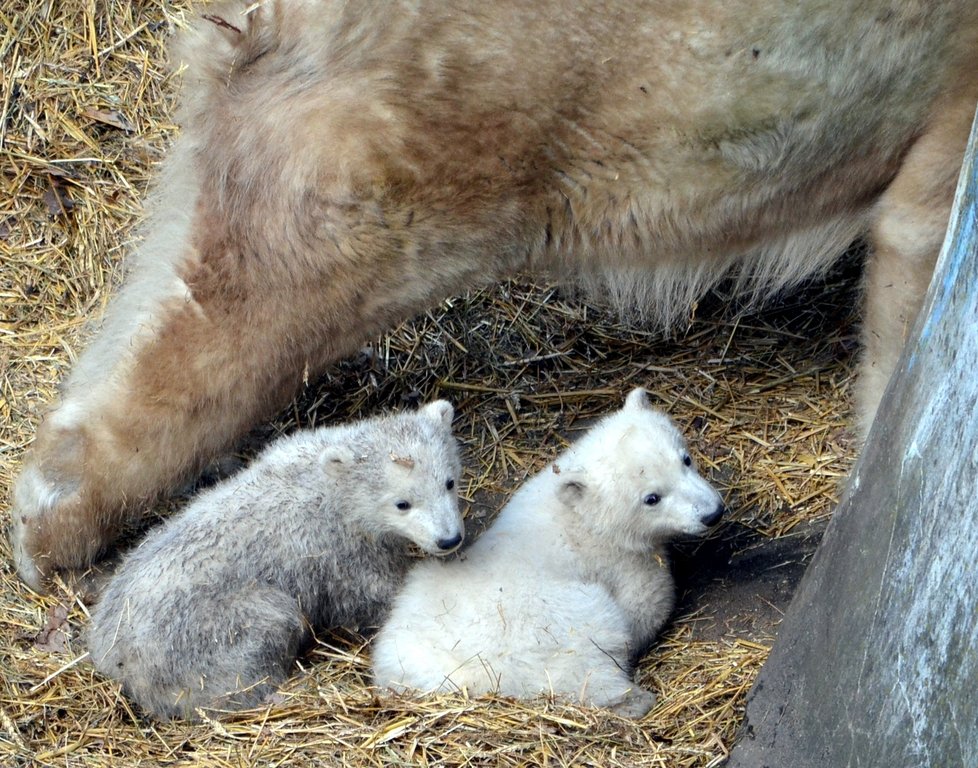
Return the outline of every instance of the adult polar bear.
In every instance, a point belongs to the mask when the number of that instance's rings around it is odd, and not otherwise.
[[[668,323],[725,274],[737,274],[744,289],[761,298],[827,267],[856,235],[869,232],[874,250],[866,279],[865,348],[858,407],[865,422],[870,421],[928,281],[947,221],[955,179],[978,94],[978,5],[972,0],[864,0],[848,3],[764,0],[607,0],[339,2],[335,0],[238,0],[207,6],[173,57],[187,65],[179,119],[183,127],[161,174],[144,240],[131,258],[127,281],[40,430],[13,493],[11,538],[18,572],[33,587],[54,569],[84,567],[112,540],[121,521],[196,470],[293,394],[305,377],[355,348],[359,341],[452,294],[527,268],[606,287],[614,299]]]

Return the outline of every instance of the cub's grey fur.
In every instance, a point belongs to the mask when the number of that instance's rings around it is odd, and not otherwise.
[[[147,711],[159,717],[193,717],[197,708],[242,708],[262,702],[285,679],[298,652],[310,637],[310,627],[374,627],[383,619],[411,561],[411,543],[434,555],[453,551],[462,541],[463,527],[454,486],[461,472],[457,445],[451,433],[452,406],[437,400],[416,413],[391,415],[343,426],[300,433],[274,443],[245,471],[198,496],[185,511],[156,530],[122,563],[93,612],[88,648],[98,670],[121,681],[125,692]]]

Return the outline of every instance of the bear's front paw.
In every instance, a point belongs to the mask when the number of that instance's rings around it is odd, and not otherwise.
[[[611,711],[620,716],[632,719],[638,719],[644,716],[655,706],[657,699],[656,694],[636,686],[618,700],[608,707]]]
[[[35,591],[44,592],[44,581],[55,569],[83,567],[90,559],[93,537],[84,522],[86,518],[81,512],[82,502],[76,486],[70,489],[64,485],[50,481],[37,466],[29,465],[22,471],[13,488],[9,537],[15,567],[20,578]]]
[[[9,534],[14,564],[17,572],[22,581],[35,591],[44,592],[43,585],[45,574],[38,566],[32,539],[23,518],[18,518],[12,522]]]

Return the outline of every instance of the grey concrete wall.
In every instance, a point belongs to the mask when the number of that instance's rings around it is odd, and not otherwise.
[[[978,768],[978,224],[978,166],[974,129],[949,231],[922,314],[840,505],[789,609],[771,656],[749,696],[746,722],[727,768],[837,768],[875,766],[882,768]]]

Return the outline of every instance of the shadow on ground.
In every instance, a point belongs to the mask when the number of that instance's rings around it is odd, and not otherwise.
[[[703,540],[679,542],[674,549],[673,566],[678,588],[678,601],[674,616],[684,618],[693,628],[692,639],[706,641],[735,637],[766,642],[776,635],[778,625],[821,539],[827,523],[821,521],[802,525],[790,534],[776,538],[765,536],[737,522],[727,524],[713,536]]]

